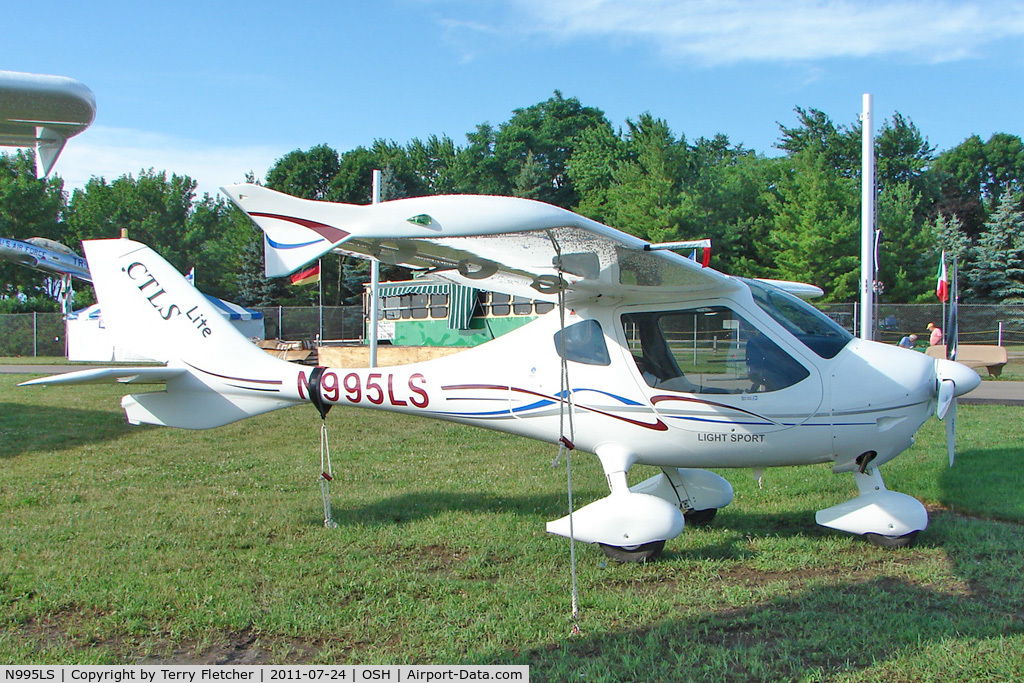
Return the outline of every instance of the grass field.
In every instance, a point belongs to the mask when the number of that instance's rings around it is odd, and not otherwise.
[[[852,477],[833,475],[826,466],[767,471],[762,490],[747,471],[720,471],[736,488],[737,498],[708,528],[690,528],[667,545],[663,560],[646,565],[611,564],[595,546],[578,546],[581,635],[570,635],[569,542],[543,533],[545,522],[565,514],[565,470],[550,467],[555,451],[544,444],[449,424],[351,409],[333,411],[328,419],[334,448],[334,529],[323,528],[319,489],[318,417],[312,407],[290,409],[203,433],[125,425],[117,387],[15,388],[19,376],[0,376],[0,663],[526,663],[534,681],[1024,681],[1024,434],[1021,407],[961,406],[958,466],[947,469],[941,424],[933,420],[921,432],[918,445],[884,468],[888,487],[922,498],[931,509],[931,524],[914,548],[890,552],[813,524],[814,511],[854,496]],[[574,458],[574,485],[580,505],[607,494],[596,458],[581,453]]]

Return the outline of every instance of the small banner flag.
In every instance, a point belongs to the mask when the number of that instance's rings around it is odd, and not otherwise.
[[[320,279],[320,262],[309,268],[295,272],[290,277],[290,284],[295,285],[303,285],[317,283]]]
[[[945,257],[945,253],[943,250],[937,275],[936,295],[941,302],[946,302],[949,298],[949,283],[946,266]]]

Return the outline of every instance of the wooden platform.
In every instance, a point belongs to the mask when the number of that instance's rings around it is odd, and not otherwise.
[[[415,347],[382,345],[377,348],[377,366],[395,366],[430,360],[466,350],[465,347]],[[336,347],[318,347],[318,364],[325,367],[348,368],[358,368],[369,367],[369,348],[365,346],[338,346]]]

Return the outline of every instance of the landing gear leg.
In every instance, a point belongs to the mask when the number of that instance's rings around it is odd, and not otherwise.
[[[728,481],[716,474],[704,470],[663,467],[662,473],[633,486],[630,491],[655,495],[677,506],[684,514],[686,523],[701,526],[709,524],[715,516],[718,510],[732,502],[734,495],[732,487]]]
[[[635,545],[613,545],[605,543],[598,543],[607,557],[618,562],[627,563],[642,563],[658,558],[661,554],[667,541],[663,539]],[[631,458],[621,458],[617,452],[613,454],[607,454],[603,459],[599,455],[612,496],[618,495],[637,495],[630,491],[627,479],[627,472],[631,465]]]

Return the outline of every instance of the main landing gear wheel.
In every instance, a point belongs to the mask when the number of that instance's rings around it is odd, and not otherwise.
[[[875,533],[867,533],[863,535],[871,544],[881,548],[892,549],[904,548],[912,546],[915,542],[919,532],[915,531],[901,536],[888,536]]]
[[[695,510],[684,513],[685,522],[687,525],[704,526],[709,525],[717,514],[718,508],[710,508],[702,510]]]
[[[610,558],[618,562],[625,563],[643,563],[655,559],[660,556],[665,545],[666,540],[660,540],[634,546],[615,546],[602,543],[599,544],[603,552]]]

